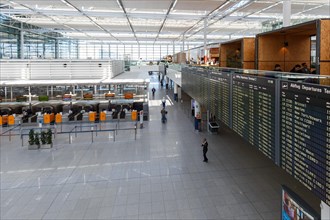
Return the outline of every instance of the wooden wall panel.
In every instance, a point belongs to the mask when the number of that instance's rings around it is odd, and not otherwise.
[[[284,46],[284,41],[285,37],[282,35],[262,35],[257,38],[258,42],[258,59],[257,66],[256,68],[260,70],[273,70],[275,66],[275,64],[280,64],[283,71],[284,71],[285,58],[284,57],[285,54],[287,49]]]
[[[242,47],[243,53],[243,62],[252,61],[254,62],[255,60],[255,38],[244,38],[243,41],[243,49]]]
[[[253,61],[244,61],[243,65],[243,69],[255,69],[255,62]]]
[[[330,77],[330,62],[328,61],[323,61],[321,62],[320,63],[320,75],[329,75]]]
[[[320,61],[326,61],[330,62],[330,20],[321,20],[320,23],[321,21],[320,28],[321,26],[320,41]],[[330,74],[330,72],[327,73]]]
[[[300,64],[304,62],[308,63],[310,60],[311,51],[310,53],[311,44],[310,35],[286,35],[285,40],[288,44],[286,48],[285,59],[286,62],[295,62],[296,64]]]
[[[220,67],[226,67],[226,54],[227,46],[225,44],[221,44],[220,47]]]
[[[284,61],[284,53],[283,49],[284,45],[284,39],[285,39],[283,35],[262,35],[258,37],[258,62],[269,62],[271,61],[276,63]]]
[[[282,67],[281,63],[285,64],[284,63],[284,37],[282,36],[265,35],[263,36],[259,36],[257,40],[258,40],[258,56],[257,69],[262,70],[273,70],[275,65],[275,64],[279,63]]]
[[[275,64],[280,64],[281,67],[283,71],[286,71],[282,68],[284,67],[284,63],[283,61],[281,62],[267,61],[269,62],[258,62],[259,67],[257,68],[260,70],[271,70],[272,72],[273,68],[274,70]]]

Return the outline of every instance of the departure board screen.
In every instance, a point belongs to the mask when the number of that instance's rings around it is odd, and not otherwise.
[[[281,121],[280,132],[281,154],[281,167],[293,176],[319,197],[323,201],[330,205],[330,178],[329,174],[330,168],[330,87],[293,82],[281,81],[281,105],[280,109]]]
[[[215,107],[215,113],[218,119],[223,122],[223,123],[229,127],[230,125],[230,73],[214,72],[212,72],[210,76],[211,80],[211,91],[215,91],[216,92],[210,94],[210,96],[215,98],[214,99],[218,102],[214,105]]]
[[[232,116],[232,129],[250,143],[257,148],[268,157],[274,161],[275,161],[275,79],[254,76],[233,74],[233,79]]]

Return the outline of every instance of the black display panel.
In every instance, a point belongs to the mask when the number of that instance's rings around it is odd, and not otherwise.
[[[230,127],[230,73],[215,72],[211,72],[210,77],[211,84],[210,82],[211,92],[210,97],[215,100],[214,109],[214,114],[216,114],[217,118],[229,127]],[[214,93],[211,91],[215,91]]]
[[[281,120],[280,133],[281,155],[281,167],[293,176],[318,196],[318,197],[329,205],[330,203],[330,112],[330,87],[318,86],[318,85],[281,81],[281,99],[280,116]]]
[[[261,77],[245,75],[233,74],[232,107],[232,129],[251,144],[259,149],[263,153],[272,160],[275,161],[275,79],[272,79]]]

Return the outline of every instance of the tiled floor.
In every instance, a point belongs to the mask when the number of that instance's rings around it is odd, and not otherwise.
[[[80,134],[69,145],[68,135],[57,135],[54,149],[33,151],[21,146],[21,140],[15,136],[10,142],[8,137],[1,137],[0,147],[1,159],[1,189],[0,193],[1,219],[280,219],[280,184],[286,184],[302,195],[317,209],[320,201],[303,187],[261,154],[228,129],[222,128],[218,136],[194,131],[191,119],[184,106],[190,100],[185,100],[181,103],[173,102],[171,92],[160,87],[154,75],[151,85],[157,89],[155,99],[152,99],[150,109],[150,121],[144,123],[144,128],[137,131],[137,139],[134,140],[134,131],[119,132],[114,143],[112,133],[99,134],[91,144],[91,137],[88,133]],[[163,96],[167,97],[168,120],[166,124],[160,122],[160,101]],[[205,136],[209,143],[209,163],[203,163],[201,141]],[[121,123],[122,127],[133,127],[132,122]],[[149,77],[146,71],[144,77]]]

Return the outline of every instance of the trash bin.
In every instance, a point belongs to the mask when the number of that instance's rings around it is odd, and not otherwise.
[[[210,122],[208,123],[209,125],[209,131],[212,133],[218,133],[219,125],[215,122]]]

